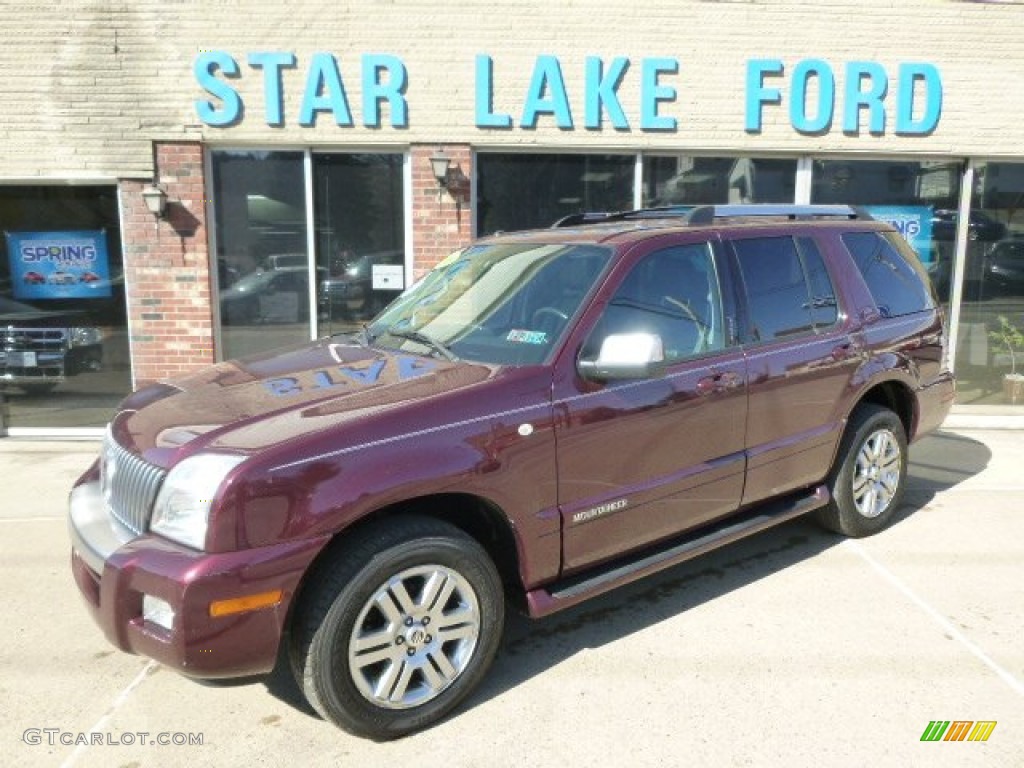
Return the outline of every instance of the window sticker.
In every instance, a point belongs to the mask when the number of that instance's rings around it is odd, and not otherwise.
[[[514,343],[530,344],[535,345],[542,345],[546,343],[548,334],[545,332],[520,330],[511,330],[506,337],[507,341]]]

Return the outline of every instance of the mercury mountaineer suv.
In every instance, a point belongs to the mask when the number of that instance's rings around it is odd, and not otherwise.
[[[909,443],[939,426],[951,407],[955,382],[946,367],[944,321],[920,263],[893,228],[847,206],[739,206],[572,216],[551,229],[489,236],[451,255],[355,335],[325,338],[267,354],[231,361],[142,389],[124,400],[111,422],[99,457],[70,493],[71,566],[94,619],[114,645],[195,677],[220,678],[266,673],[287,660],[311,704],[326,719],[358,735],[387,740],[424,728],[448,714],[480,682],[498,649],[507,605],[541,617],[808,512],[827,528],[849,536],[871,535],[892,520],[904,490]]]

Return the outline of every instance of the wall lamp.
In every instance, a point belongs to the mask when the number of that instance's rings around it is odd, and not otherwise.
[[[150,184],[143,188],[141,193],[145,202],[147,208],[157,219],[163,219],[166,210],[167,200],[167,193],[154,184]]]
[[[442,189],[447,190],[449,185],[449,174],[451,163],[451,158],[439,147],[437,151],[429,158],[431,165],[433,174],[439,185],[439,201]]]

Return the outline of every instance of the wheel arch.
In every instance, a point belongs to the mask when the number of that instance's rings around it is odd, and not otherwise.
[[[334,534],[307,568],[297,587],[285,620],[285,626],[290,627],[295,609],[301,602],[312,575],[326,562],[334,557],[347,538],[370,527],[386,525],[388,519],[403,516],[427,517],[449,523],[469,536],[482,546],[494,564],[502,581],[506,596],[518,606],[525,602],[520,569],[520,561],[516,537],[511,523],[502,509],[486,499],[467,493],[438,493],[397,502],[375,510]]]
[[[873,385],[862,394],[853,409],[865,403],[870,403],[884,407],[892,411],[899,417],[909,441],[913,439],[914,430],[917,423],[917,408],[916,399],[910,387],[901,381],[890,379]]]

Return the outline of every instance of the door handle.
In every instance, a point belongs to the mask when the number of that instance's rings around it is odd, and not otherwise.
[[[742,379],[738,374],[732,371],[716,373],[698,380],[696,386],[697,393],[701,395],[709,395],[714,393],[732,390],[738,388],[742,383]]]
[[[859,344],[853,341],[847,341],[834,347],[831,353],[832,358],[836,361],[843,361],[853,357],[858,356],[862,353],[863,347]]]

